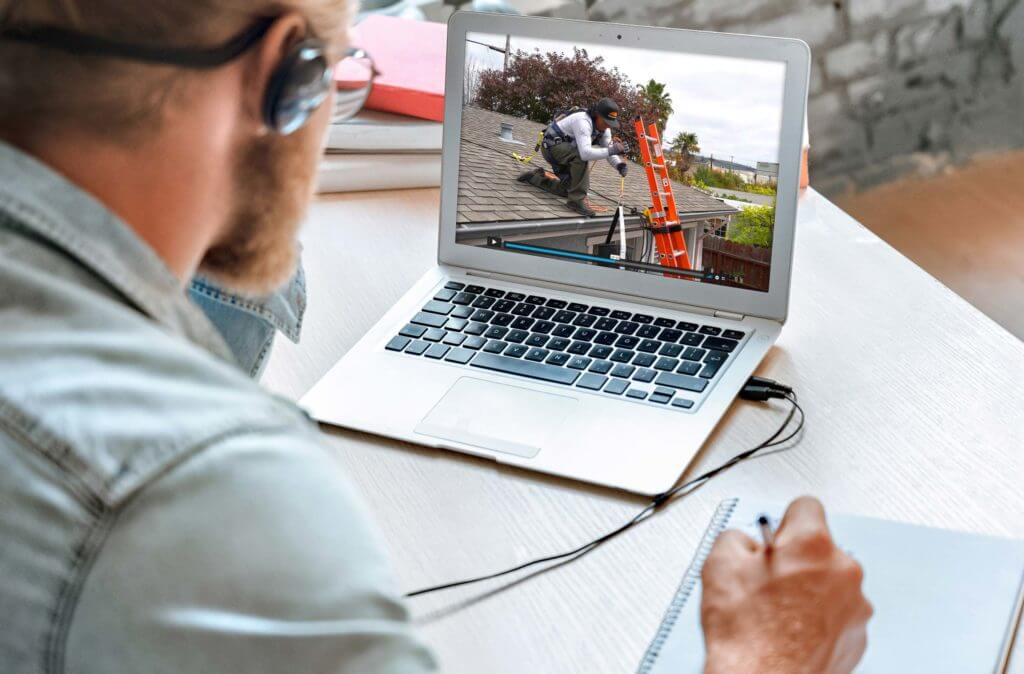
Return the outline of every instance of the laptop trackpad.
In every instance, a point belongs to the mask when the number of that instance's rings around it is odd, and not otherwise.
[[[535,457],[575,410],[578,402],[576,398],[466,377],[458,380],[414,429],[417,433],[487,449],[504,452],[528,458]]]

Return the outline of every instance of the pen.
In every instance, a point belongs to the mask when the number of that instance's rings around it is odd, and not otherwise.
[[[767,516],[762,514],[758,517],[757,521],[767,553],[770,553],[774,544],[774,534],[770,520]]]

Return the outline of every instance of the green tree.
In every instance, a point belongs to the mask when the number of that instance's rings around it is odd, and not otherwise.
[[[672,114],[673,108],[671,96],[666,89],[666,85],[651,79],[648,83],[641,88],[642,95],[647,99],[656,111],[658,129],[664,129],[668,119]]]
[[[693,154],[700,152],[699,142],[696,133],[692,132],[679,132],[671,141],[668,148],[670,152],[676,155],[677,163],[680,173],[686,173],[690,168],[692,164]]]
[[[744,209],[735,216],[727,231],[727,239],[737,243],[757,246],[766,248],[771,247],[775,213],[775,206],[774,202],[769,206],[754,206]]]

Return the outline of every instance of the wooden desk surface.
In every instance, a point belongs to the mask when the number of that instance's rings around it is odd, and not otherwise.
[[[819,496],[831,510],[1024,539],[1024,345],[811,189],[801,198],[790,319],[759,372],[795,386],[809,417],[805,437],[795,448],[734,468],[662,514],[575,563],[473,603],[495,584],[413,600],[411,608],[425,638],[438,653],[445,673],[633,673],[718,502],[735,494],[784,502],[805,492]],[[349,431],[327,430],[328,438],[360,488],[380,528],[401,585],[406,590],[490,571],[579,544],[626,520],[643,504],[639,498],[439,450],[430,450]],[[263,381],[270,388],[297,399],[435,262],[438,197],[436,189],[324,197],[314,204],[303,236],[310,298],[301,346],[279,340]],[[769,435],[781,420],[783,408],[737,401],[688,472],[706,469]],[[1019,638],[1012,672],[1024,672]]]

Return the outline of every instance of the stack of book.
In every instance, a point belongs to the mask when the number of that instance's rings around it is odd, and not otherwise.
[[[332,124],[329,130],[325,156],[322,160],[318,177],[318,193],[425,187],[435,187],[440,185],[446,25],[375,15],[362,20],[353,31],[353,43],[367,51],[373,57],[378,73],[372,91],[363,111],[348,121]]]

